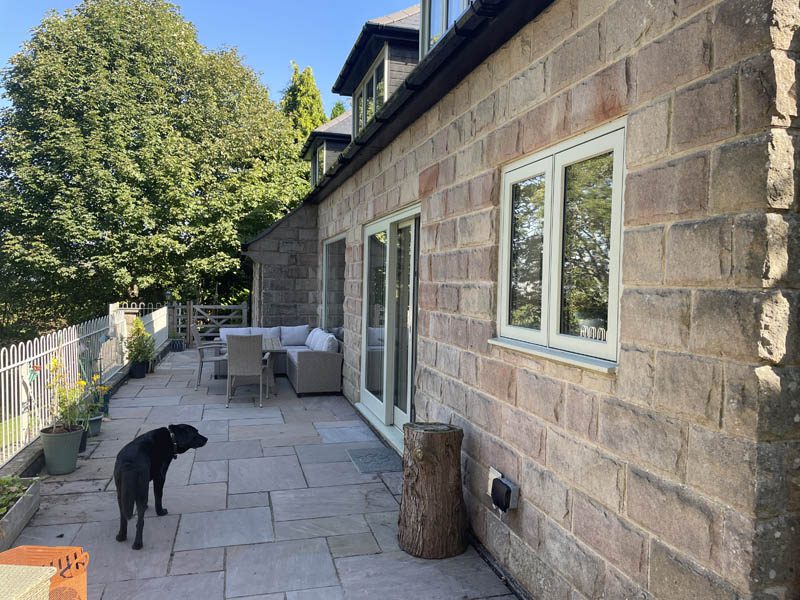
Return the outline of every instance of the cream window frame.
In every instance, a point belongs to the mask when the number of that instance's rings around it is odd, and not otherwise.
[[[618,356],[619,308],[621,293],[622,223],[625,170],[625,119],[614,122],[556,145],[510,164],[502,169],[500,258],[497,325],[500,342],[510,342],[524,350],[526,346],[538,354],[543,350],[554,350],[615,363]],[[560,333],[564,201],[564,170],[568,166],[609,152],[613,152],[613,162],[609,262],[608,325],[605,342]],[[511,274],[511,241],[512,185],[539,174],[545,174],[545,198],[542,273],[541,329],[537,330],[511,325],[509,321],[509,309]]]
[[[377,111],[377,78],[376,74],[379,69],[383,69],[384,83],[383,104],[385,104],[388,98],[388,77],[389,73],[388,62],[388,43],[384,43],[383,47],[363,78],[356,88],[353,94],[353,132],[356,137],[374,118]],[[367,112],[367,107],[366,86],[369,81],[372,81],[373,91],[373,101],[375,105],[373,109],[373,115],[368,119],[366,118]],[[357,99],[360,95],[362,96],[361,109],[359,110]]]

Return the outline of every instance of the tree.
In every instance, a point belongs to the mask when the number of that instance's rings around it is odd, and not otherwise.
[[[290,83],[284,91],[280,104],[284,113],[292,122],[298,142],[303,144],[313,130],[327,121],[322,103],[321,95],[315,81],[311,67],[306,67],[301,73],[298,64],[291,62],[293,71]]]
[[[193,26],[182,18],[176,8],[163,0],[86,0],[72,11],[48,14],[12,61],[2,80],[11,105],[0,112],[0,320],[0,326],[22,337],[64,322],[74,322],[100,313],[106,302],[120,299],[136,290],[143,299],[162,299],[166,289],[176,298],[203,298],[221,282],[221,293],[230,296],[245,293],[239,243],[279,217],[307,191],[306,166],[299,158],[293,127],[234,49],[209,53],[198,43]]]
[[[331,110],[330,119],[334,119],[346,112],[346,108],[343,102],[339,99],[334,105]]]

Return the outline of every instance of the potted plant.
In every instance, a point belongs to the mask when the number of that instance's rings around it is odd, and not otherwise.
[[[153,338],[145,329],[143,322],[138,318],[134,318],[132,325],[132,330],[126,342],[126,347],[130,363],[130,377],[135,379],[144,378],[148,370],[150,362],[155,358],[155,344]]]
[[[103,415],[107,410],[107,393],[109,390],[108,386],[101,385],[101,374],[94,374],[87,385],[87,393],[85,399],[85,419],[88,426],[88,436],[91,437],[97,436],[101,430]]]
[[[177,334],[170,335],[170,350],[174,352],[183,352],[185,349],[185,339],[181,336]]]
[[[40,493],[40,485],[38,479],[21,478],[13,476],[0,478],[0,551],[5,551],[12,545],[39,507]]]
[[[82,380],[74,384],[70,382],[64,369],[59,360],[54,357],[51,361],[51,367],[52,379],[49,385],[54,394],[57,406],[56,416],[53,425],[45,428],[40,431],[47,471],[52,475],[57,475],[69,473],[75,470],[82,436],[85,429],[79,424],[82,408],[82,404],[86,382]]]

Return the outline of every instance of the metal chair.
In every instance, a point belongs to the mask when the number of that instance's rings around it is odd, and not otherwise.
[[[227,375],[227,385],[226,408],[229,407],[231,397],[235,391],[235,377],[252,376],[259,376],[259,407],[263,407],[263,388],[265,371],[268,367],[263,363],[262,336],[258,335],[250,336],[227,336],[227,344],[228,348],[227,357],[228,362]]]
[[[227,361],[227,357],[220,354],[220,350],[226,347],[225,341],[203,341],[196,326],[193,323],[190,327],[191,334],[194,345],[198,351],[199,355],[199,363],[195,391],[199,388],[202,376],[202,372],[204,363],[217,363]]]

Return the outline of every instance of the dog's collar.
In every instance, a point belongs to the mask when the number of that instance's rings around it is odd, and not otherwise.
[[[178,449],[176,439],[173,431],[169,428],[168,428],[173,448],[173,459],[177,459],[178,457]]]

